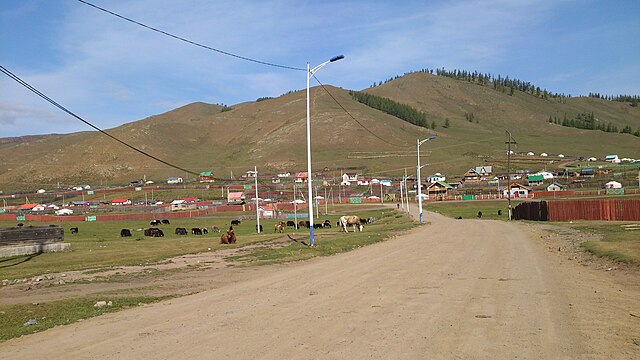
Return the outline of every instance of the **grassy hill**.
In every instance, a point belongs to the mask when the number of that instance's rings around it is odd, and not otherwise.
[[[517,91],[512,96],[489,87],[425,73],[413,73],[363,91],[409,105],[425,113],[429,122],[436,121],[436,130],[421,128],[355,101],[346,90],[327,86],[331,93],[349,113],[348,115],[321,87],[311,89],[312,145],[312,162],[315,170],[366,167],[368,174],[380,176],[399,176],[405,167],[409,173],[415,173],[415,140],[436,134],[438,138],[422,146],[423,162],[429,164],[425,173],[441,172],[450,176],[461,175],[470,167],[487,164],[501,169],[505,154],[505,129],[510,130],[518,144],[515,152],[547,152],[551,157],[520,165],[536,169],[557,166],[555,155],[602,157],[612,152],[623,157],[640,158],[640,138],[631,135],[576,129],[548,123],[549,116],[574,116],[579,113],[593,112],[598,121],[610,122],[621,128],[629,124],[634,130],[640,128],[640,109],[627,104],[591,98],[542,99]],[[298,91],[277,98],[235,105],[231,110],[215,105],[196,103],[108,130],[113,135],[157,157],[195,172],[212,171],[220,178],[236,177],[257,165],[261,174],[273,174],[279,171],[306,171],[306,91]],[[162,180],[169,176],[186,176],[181,172],[142,155],[97,132],[82,132],[64,135],[0,139],[0,190],[50,188],[59,183],[121,184],[145,176],[149,179]],[[470,122],[464,117],[471,113],[477,121]],[[444,120],[449,118],[450,128],[443,128]]]

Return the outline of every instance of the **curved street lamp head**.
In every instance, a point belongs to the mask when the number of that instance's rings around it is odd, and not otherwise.
[[[339,60],[344,59],[344,55],[339,55],[334,57],[329,60],[330,62],[334,62]]]
[[[418,142],[418,146],[421,145],[426,142],[430,140],[435,139],[438,137],[436,136],[432,136],[430,137],[420,141],[420,139]]]

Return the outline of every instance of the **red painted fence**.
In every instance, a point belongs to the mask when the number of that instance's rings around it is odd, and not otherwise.
[[[607,220],[612,221],[616,220],[629,221],[640,221],[640,199],[626,199],[622,200],[608,199],[600,199],[598,200],[569,200],[547,201],[548,207],[548,221],[555,221],[582,220]]]

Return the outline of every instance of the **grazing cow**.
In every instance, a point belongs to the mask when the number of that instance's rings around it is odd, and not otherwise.
[[[366,220],[366,224],[370,224],[374,222],[375,222],[376,218],[375,220],[375,217],[368,217]]]
[[[159,220],[152,220],[150,223],[151,226],[157,226],[161,224],[161,221]]]
[[[207,228],[202,228],[201,231],[202,229],[202,234],[208,234],[208,232]]]
[[[262,233],[263,231],[263,225],[259,225],[259,232]],[[258,226],[256,223],[256,231],[258,231]]]
[[[278,232],[281,233],[283,232],[285,227],[283,223],[282,222],[275,224],[274,232]]]
[[[356,229],[356,226],[359,231],[363,231],[363,224],[361,219],[357,216],[342,216],[339,221],[340,221],[340,225],[343,231],[348,232],[347,226],[352,226],[354,230],[355,233]]]
[[[23,223],[19,223],[18,222],[17,227],[22,227],[25,225]]]
[[[478,218],[482,218],[482,214],[483,215],[481,211],[479,211],[477,215]]]
[[[296,225],[295,222],[290,220],[286,222],[286,226],[290,227],[294,227],[295,229]]]
[[[314,229],[322,229],[324,227],[323,224],[318,223],[314,223]]]
[[[70,230],[71,234],[77,234],[78,232],[78,227],[74,227],[70,228]]]
[[[233,227],[230,227],[228,231],[221,236],[221,244],[231,244],[236,243],[237,239],[235,233],[233,229]]]
[[[298,228],[306,227],[306,222],[304,221],[299,221],[298,224]]]
[[[187,235],[187,229],[182,227],[179,227],[175,229],[175,234],[180,235]]]
[[[330,228],[332,227],[331,224],[330,220],[325,220],[323,224],[322,224],[324,228]]]
[[[212,228],[212,232],[217,233],[221,232],[220,231],[220,228],[216,226],[213,226]]]
[[[236,219],[234,220],[232,220],[231,223],[232,226],[236,225],[240,225],[241,223],[241,221]]]
[[[203,234],[201,229],[199,228],[192,228],[191,231],[192,235],[201,235]]]
[[[132,235],[130,229],[121,229],[120,236],[123,237],[131,237]]]
[[[497,215],[500,216],[501,216],[501,212],[500,208],[497,212]]]
[[[145,236],[158,237],[164,237],[164,234],[162,230],[158,228],[147,228],[149,229],[145,229],[144,232]]]
[[[170,221],[167,219],[162,219],[161,222],[163,224],[168,224],[166,225],[170,224]]]

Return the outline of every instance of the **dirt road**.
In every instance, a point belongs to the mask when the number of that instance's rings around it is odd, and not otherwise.
[[[301,263],[257,269],[251,276],[202,293],[90,319],[0,344],[0,358],[17,359],[442,359],[640,359],[640,316],[640,285],[636,272],[624,281],[606,272],[589,269],[551,251],[524,225],[496,221],[454,220],[430,213],[426,217],[431,223],[388,241],[340,255]]]

